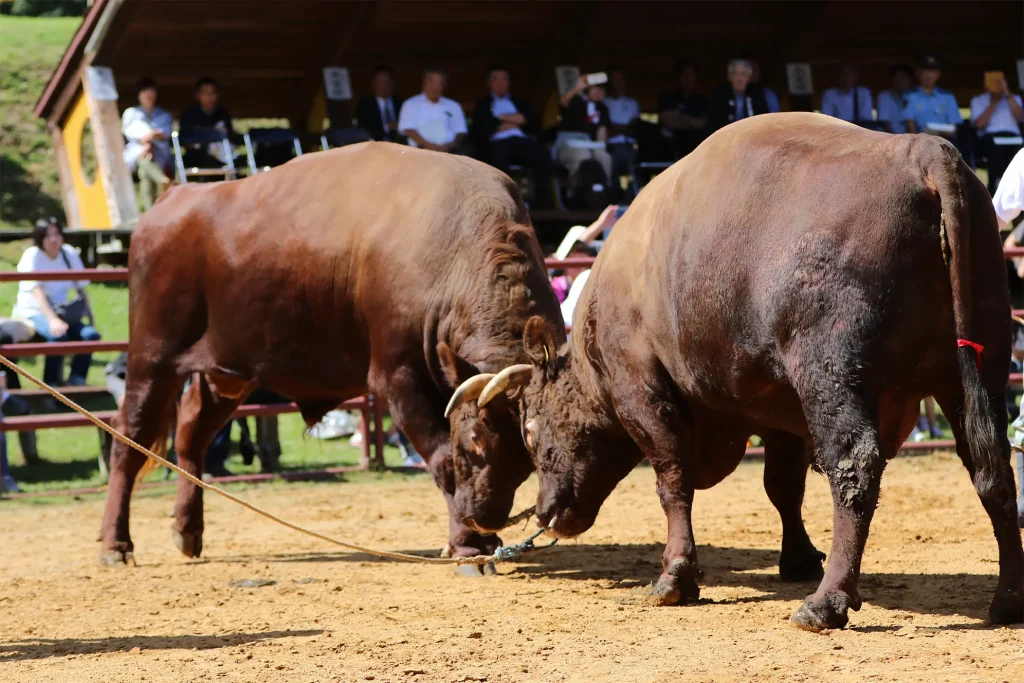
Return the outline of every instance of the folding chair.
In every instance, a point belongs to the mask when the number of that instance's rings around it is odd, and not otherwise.
[[[300,141],[297,135],[293,130],[286,128],[258,128],[246,132],[243,137],[250,171],[250,175],[255,175],[260,171],[270,170],[271,165],[265,165],[261,168],[257,166],[256,157],[253,147],[259,145],[272,146],[284,146],[289,144],[293,146],[295,158],[302,155],[302,149]]]
[[[332,127],[322,132],[321,139],[322,150],[326,151],[330,149],[358,143],[372,141],[373,139],[370,133],[364,129],[356,127]]]
[[[181,183],[187,183],[190,177],[222,176],[226,179],[237,179],[237,170],[234,163],[234,153],[226,132],[213,128],[191,129],[187,132],[173,131],[172,140],[178,178]],[[216,168],[204,168],[192,167],[186,168],[182,148],[201,147],[207,147],[212,145],[220,145],[223,157],[223,165]]]

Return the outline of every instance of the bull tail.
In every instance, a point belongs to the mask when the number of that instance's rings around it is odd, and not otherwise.
[[[1002,450],[998,438],[992,404],[982,378],[983,346],[972,335],[971,257],[970,246],[971,222],[969,216],[963,166],[958,154],[949,146],[947,159],[937,168],[929,169],[929,180],[933,180],[937,186],[941,209],[940,233],[943,253],[951,283],[953,317],[958,347],[956,351],[963,394],[963,428],[975,474],[975,485],[993,484],[997,478]],[[1001,363],[1003,359],[993,358],[989,355],[987,363]]]
[[[166,459],[168,451],[168,441],[171,435],[171,431],[176,424],[177,414],[177,403],[173,402],[163,420],[158,433],[153,443],[149,448],[152,452],[162,458]],[[147,457],[146,461],[142,466],[136,476],[135,483],[140,483],[150,474],[159,469],[162,465],[157,461]]]

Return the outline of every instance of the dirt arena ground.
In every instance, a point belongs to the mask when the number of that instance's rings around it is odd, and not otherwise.
[[[578,541],[535,554],[526,562],[502,565],[498,577],[457,580],[450,568],[393,563],[331,550],[213,497],[207,497],[206,558],[190,562],[178,555],[169,538],[170,494],[148,495],[134,502],[133,525],[138,567],[118,570],[100,568],[95,561],[101,498],[53,506],[6,502],[0,506],[0,681],[20,681],[414,681],[961,681],[1024,681],[1024,629],[987,627],[983,620],[995,584],[996,548],[989,524],[958,459],[943,454],[899,459],[889,465],[863,568],[864,607],[845,630],[816,635],[795,629],[786,622],[813,584],[782,585],[775,574],[781,526],[761,487],[762,465],[749,462],[716,489],[698,493],[694,516],[701,561],[708,576],[697,606],[658,609],[643,604],[643,587],[658,575],[665,526],[649,467],[634,472],[608,501],[595,528]],[[399,481],[256,487],[242,493],[247,499],[328,534],[364,544],[434,555],[444,542],[444,502],[426,477]],[[811,537],[826,552],[831,540],[831,506],[825,479],[812,474],[804,513]],[[243,579],[268,579],[275,584],[251,589],[230,585]],[[519,494],[517,509],[527,506],[536,489],[532,479]],[[505,541],[526,535],[516,528]]]

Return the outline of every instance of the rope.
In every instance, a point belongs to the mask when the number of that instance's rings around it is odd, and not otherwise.
[[[202,489],[211,491],[255,513],[289,529],[348,550],[396,560],[441,565],[482,565],[514,559],[523,553],[536,549],[532,541],[545,530],[540,530],[522,543],[498,548],[492,555],[454,558],[430,558],[398,552],[384,551],[338,540],[292,523],[243,500],[221,488],[202,480],[117,431],[67,397],[21,368],[1,354],[0,362],[9,369],[43,389],[66,406],[86,417],[97,427],[107,432],[115,439],[127,445],[174,472]],[[528,518],[535,508],[530,508],[511,519],[506,527]]]

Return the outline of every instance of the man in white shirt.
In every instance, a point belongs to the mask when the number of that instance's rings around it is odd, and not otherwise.
[[[152,79],[144,78],[138,82],[138,105],[125,109],[122,118],[122,133],[126,140],[123,157],[127,167],[138,177],[141,202],[143,210],[148,210],[157,198],[170,184],[169,174],[172,166],[172,155],[169,142],[173,126],[173,117],[169,112],[157,106],[157,85]]]
[[[1013,158],[1003,175],[993,199],[993,204],[1000,230],[1006,229],[1024,208],[1024,150],[1020,150]],[[1016,453],[1018,473],[1017,479],[1019,491],[1017,504],[1018,510],[1018,524],[1024,529],[1024,453],[1022,447],[1024,440],[1024,410],[1021,414],[1011,425],[1014,435],[1011,442]],[[1009,247],[1020,246],[1024,241],[1024,223],[1020,224],[1007,238],[1003,246]],[[1014,259],[1018,274],[1024,277],[1024,259]]]
[[[822,98],[821,113],[854,123],[869,122],[873,120],[872,113],[872,95],[868,88],[856,85],[857,79],[857,71],[855,67],[847,65],[842,68],[839,79],[839,87],[826,90]]]
[[[439,69],[429,69],[424,72],[422,93],[406,100],[401,107],[398,126],[400,133],[408,138],[410,146],[436,151],[462,153],[461,146],[465,139],[468,131],[463,111],[458,103],[443,96],[447,75]]]
[[[612,195],[617,201],[625,198],[616,196],[621,192],[620,184],[615,181],[623,175],[632,175],[637,157],[637,142],[634,136],[635,127],[640,119],[640,107],[635,99],[626,95],[626,82],[624,71],[617,67],[612,67],[608,69],[609,81],[609,92],[603,100],[607,107],[611,124],[607,144],[607,149],[612,159]]]
[[[973,98],[970,105],[971,113],[971,121],[979,137],[979,150],[988,158],[989,190],[994,194],[1001,178],[1006,171],[1009,162],[1022,146],[1016,142],[1008,145],[997,143],[1008,138],[1019,138],[1021,134],[1020,124],[1023,116],[1021,97],[1010,93],[1005,77],[1000,77],[993,90]]]

